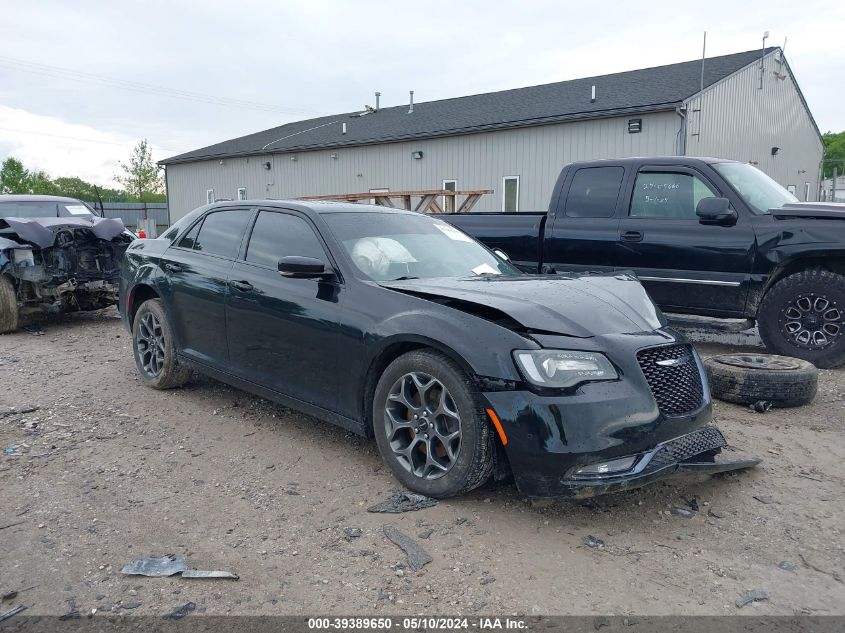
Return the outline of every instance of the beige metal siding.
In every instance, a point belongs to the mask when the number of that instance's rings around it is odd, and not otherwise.
[[[172,165],[167,168],[171,217],[174,221],[192,209],[205,204],[207,189],[214,189],[216,198],[237,198],[237,188],[246,186],[248,198],[292,198],[300,196],[360,192],[383,188],[398,190],[440,189],[443,179],[456,179],[458,190],[493,189],[496,193],[484,196],[476,207],[476,211],[501,211],[501,177],[520,175],[520,211],[546,210],[556,178],[562,166],[576,160],[674,154],[681,119],[674,113],[651,113],[435,139],[331,150],[225,159]],[[643,132],[629,135],[627,128],[628,118],[643,118]],[[413,151],[423,151],[423,159],[412,159]],[[265,170],[262,164],[271,161],[272,170]]]
[[[701,97],[696,96],[688,101],[689,120],[686,151],[687,155],[712,156],[744,161],[753,164],[784,186],[795,185],[798,198],[804,200],[805,183],[810,183],[810,199],[815,201],[818,191],[818,176],[823,147],[795,83],[785,64],[778,63],[780,52],[774,52],[764,58],[763,88],[760,89],[760,62],[747,67],[706,89]],[[780,147],[779,152],[774,157],[771,153],[773,147]],[[779,79],[775,73],[786,78]]]

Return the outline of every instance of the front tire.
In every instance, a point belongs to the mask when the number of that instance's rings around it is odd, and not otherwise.
[[[775,283],[764,296],[758,311],[758,329],[765,346],[777,354],[804,359],[821,368],[832,368],[845,364],[845,276],[827,271],[815,269],[802,271],[788,276]]]
[[[376,387],[373,406],[374,435],[382,457],[397,479],[409,490],[435,498],[446,498],[467,492],[485,483],[493,472],[493,437],[476,387],[464,371],[449,356],[430,350],[408,352],[394,361],[385,370]]]
[[[149,299],[139,307],[133,321],[133,348],[136,364],[142,381],[151,388],[161,390],[179,387],[185,384],[191,375],[191,369],[178,363],[176,355],[175,339],[162,303],[160,299]]]
[[[17,298],[14,286],[10,278],[4,274],[0,274],[0,333],[12,332],[18,329],[19,323],[19,311],[17,303]]]

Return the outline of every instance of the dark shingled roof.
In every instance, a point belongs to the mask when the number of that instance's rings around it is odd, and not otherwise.
[[[301,151],[436,137],[507,128],[523,127],[582,118],[595,118],[617,114],[663,110],[675,107],[698,91],[700,84],[701,59],[663,66],[523,88],[415,104],[413,114],[408,114],[408,105],[383,108],[376,113],[359,116],[360,112],[341,114],[294,122],[175,156],[160,162],[166,164],[235,156]],[[709,86],[760,59],[760,49],[706,59],[704,66],[704,86]],[[596,102],[590,103],[591,88],[596,85]],[[342,123],[347,123],[347,134],[342,134]],[[778,49],[768,47],[766,54]]]

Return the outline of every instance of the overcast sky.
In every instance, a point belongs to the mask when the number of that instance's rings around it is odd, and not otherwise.
[[[695,59],[701,55],[702,31],[707,31],[707,56],[760,48],[763,30],[770,30],[768,45],[781,45],[788,38],[786,55],[821,130],[845,131],[845,3],[832,1],[746,2],[711,0],[702,3],[608,1],[600,2],[465,0],[411,2],[259,0],[77,1],[0,0],[0,161],[10,154],[55,176],[72,175],[109,185],[118,165],[140,138],[149,138],[157,159],[290,121],[359,109],[374,102],[373,91],[381,90],[383,107],[407,102],[408,90],[414,88],[417,102],[565,80]]]

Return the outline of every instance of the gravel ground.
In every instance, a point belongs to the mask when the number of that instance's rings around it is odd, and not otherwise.
[[[765,459],[756,470],[701,481],[686,479],[587,502],[557,502],[539,508],[520,496],[511,484],[496,484],[417,512],[393,515],[367,513],[366,508],[399,489],[370,441],[198,375],[179,391],[155,392],[138,383],[127,334],[113,310],[68,317],[47,325],[43,337],[24,332],[0,336],[0,448],[0,593],[18,590],[18,597],[1,605],[27,604],[29,614],[105,611],[160,615],[188,602],[196,603],[196,613],[219,614],[715,614],[845,614],[844,478],[845,371],[821,371],[818,399],[809,407],[758,414],[742,407],[717,402],[716,419],[731,444]],[[240,581],[122,576],[119,569],[136,558],[170,553],[187,557],[189,566],[239,573]],[[403,552],[383,534],[388,523],[422,545],[434,560],[415,573]],[[770,599],[738,609],[734,602],[744,591],[765,589]],[[699,510],[688,519],[671,513],[672,506],[688,508],[686,500],[696,500]],[[587,547],[588,536],[605,542],[602,548]],[[704,354],[729,349],[707,343]]]

